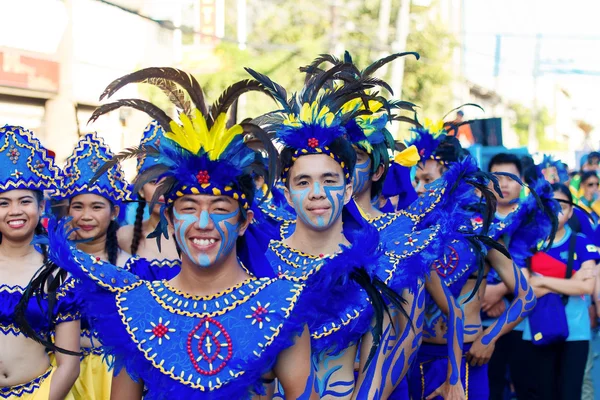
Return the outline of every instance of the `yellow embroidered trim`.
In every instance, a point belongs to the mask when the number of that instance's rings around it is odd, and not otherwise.
[[[433,230],[428,237],[424,240],[422,245],[415,247],[413,251],[403,250],[401,254],[396,254],[395,250],[391,250],[385,253],[388,255],[400,259],[404,259],[409,257],[415,254],[420,252],[426,248],[437,235],[440,229],[440,225],[435,225]],[[395,241],[394,244],[399,246],[400,242],[399,241]]]
[[[342,319],[339,324],[331,323],[331,328],[328,329],[327,326],[323,327],[323,333],[312,332],[310,336],[314,339],[318,339],[329,336],[333,333],[339,331],[343,327],[347,325],[355,319],[361,315],[359,311],[354,310],[354,315],[346,314],[347,319],[345,320]]]
[[[244,303],[249,300],[272,283],[278,279],[276,278],[271,279],[267,278],[263,278],[259,280],[265,282],[248,294],[241,290],[234,294],[230,294],[232,302],[228,300],[224,299],[225,307],[221,308],[217,301],[215,305],[218,311],[206,312],[206,304],[202,304],[202,311],[192,313],[188,311],[175,308],[166,302],[173,302],[173,304],[179,307],[183,306],[187,308],[188,301],[192,301],[195,310],[198,306],[198,302],[209,300],[200,298],[183,297],[189,299],[184,304],[183,300],[175,298],[167,293],[160,295],[160,288],[155,291],[155,287],[156,283],[160,284],[160,281],[153,284],[146,282],[150,294],[154,297],[158,304],[171,313],[192,317],[210,317],[222,315]],[[240,299],[236,298],[237,293],[245,297]],[[245,281],[244,284],[248,284],[252,281]],[[117,298],[123,298],[120,294]],[[172,289],[165,287],[168,291]],[[230,290],[227,294],[231,293]]]
[[[241,287],[253,281],[264,281],[270,278],[264,278],[258,279],[254,277],[251,277],[241,282],[230,288],[221,292],[215,294],[204,296],[196,296],[188,294],[173,287],[165,280],[162,281],[162,284],[170,291],[187,299],[197,301],[205,301],[215,299],[231,293]],[[153,286],[156,287],[160,286],[160,282],[154,282]]]
[[[4,387],[0,387],[0,398],[8,399],[9,398],[20,397],[25,394],[31,394],[35,392],[41,385],[45,379],[49,376],[52,370],[52,365],[50,365],[46,371],[41,375],[37,377],[31,381],[23,384],[12,386]]]
[[[183,370],[178,376],[173,371],[175,367],[173,367],[168,371],[164,369],[163,364],[164,360],[159,362],[155,361],[157,353],[150,355],[148,354],[153,348],[146,350],[142,348],[142,344],[137,342],[134,334],[129,327],[127,319],[121,307],[122,296],[118,295],[116,299],[117,308],[124,326],[137,347],[147,360],[151,362],[153,366],[164,374],[183,384],[199,390],[206,391],[206,386],[200,384],[200,378],[194,383],[184,379],[185,373]],[[285,312],[285,318],[289,316],[297,301],[303,288],[303,285],[294,285],[290,292],[295,294],[290,298],[285,299],[290,301],[288,308],[280,309]],[[274,333],[271,337],[265,336],[266,341],[264,345],[259,346],[263,351],[271,344],[280,333],[283,323],[269,329]],[[213,391],[218,389],[227,382],[223,382],[217,381],[217,384],[213,385],[210,379],[208,390]],[[230,371],[230,375],[234,379],[244,374],[244,370],[237,373]],[[223,315],[224,311],[212,314],[199,314],[205,316]],[[254,351],[253,354],[260,359],[260,353]],[[152,293],[151,287],[147,281],[147,285]],[[183,315],[194,316],[188,313]],[[252,297],[251,293],[246,299]],[[270,283],[276,279],[268,281]]]
[[[18,293],[23,294],[25,290],[26,289],[19,285],[10,285],[0,284],[0,292],[5,292],[13,294],[14,293]]]
[[[78,257],[75,257],[75,260],[79,265],[82,271],[90,277],[96,284],[105,289],[113,293],[122,293],[130,290],[140,285],[145,282],[141,280],[136,281],[131,284],[130,285],[127,278],[122,281],[128,286],[120,287],[122,288],[115,287],[106,283],[102,280],[89,272],[95,272],[96,268],[93,266],[91,266],[89,271],[82,262],[82,259]],[[92,257],[95,262],[95,257],[89,256]],[[101,263],[98,265],[102,265],[102,261]]]
[[[58,300],[67,295],[67,293],[71,290],[75,288],[76,282],[75,278],[71,276],[65,280],[56,293],[56,299]]]

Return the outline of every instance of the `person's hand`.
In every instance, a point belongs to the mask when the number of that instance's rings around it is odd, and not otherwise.
[[[433,392],[426,397],[426,400],[431,400],[440,395],[444,400],[466,400],[465,392],[461,381],[459,379],[458,384],[452,385],[447,381],[441,385]]]
[[[542,276],[538,276],[534,275],[529,278],[529,282],[530,286],[535,287],[543,287],[544,285],[544,277]]]
[[[489,362],[494,350],[495,346],[495,341],[492,340],[489,344],[485,345],[482,342],[482,338],[486,332],[482,332],[473,343],[466,355],[466,360],[472,366],[481,366]]]
[[[500,302],[506,293],[505,292],[505,287],[502,283],[498,285],[488,285],[485,289],[484,296],[482,302],[482,311],[487,312],[493,306]]]
[[[506,305],[505,301],[501,300],[490,308],[487,312],[488,317],[497,318],[506,310]]]

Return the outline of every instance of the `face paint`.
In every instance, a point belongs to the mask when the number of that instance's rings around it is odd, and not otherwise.
[[[356,165],[353,175],[353,192],[355,195],[363,192],[371,178],[371,161],[369,157],[367,160],[361,163]]]
[[[325,229],[338,219],[343,209],[344,201],[344,192],[345,186],[328,186],[322,187],[319,182],[315,182],[312,187],[308,186],[301,189],[290,189],[293,204],[298,216],[305,224],[318,229]],[[313,196],[321,196],[324,194],[329,204],[331,213],[327,221],[324,216],[317,216],[315,222],[305,209],[305,204],[307,199],[310,195],[312,188]]]
[[[212,214],[206,211],[202,211],[198,219],[195,214],[181,214],[174,210],[174,223],[176,239],[182,250],[188,257],[202,267],[208,267],[230,253],[235,245],[237,239],[239,235],[238,230],[240,224],[238,219],[239,209],[227,214]],[[220,236],[220,245],[214,260],[211,260],[210,256],[206,253],[200,253],[196,259],[193,251],[189,247],[185,237],[185,234],[190,226],[197,223],[199,229],[206,229],[211,220]],[[226,221],[233,218],[237,219],[235,223]]]

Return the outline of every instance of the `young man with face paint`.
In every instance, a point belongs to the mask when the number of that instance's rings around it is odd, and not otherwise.
[[[377,231],[366,223],[350,230],[342,217],[345,207],[352,198],[352,174],[356,161],[355,151],[344,136],[344,119],[351,120],[354,113],[342,113],[340,106],[354,97],[356,92],[340,89],[334,93],[312,88],[312,84],[321,80],[319,76],[309,79],[302,93],[293,95],[291,103],[282,100],[287,98],[284,89],[259,73],[249,70],[252,76],[270,88],[284,111],[270,115],[270,130],[283,147],[281,155],[285,196],[297,215],[296,220],[284,224],[284,239],[271,242],[267,256],[274,267],[273,272],[291,280],[305,282],[311,291],[318,291],[321,279],[335,284],[329,290],[320,292],[320,299],[316,301],[314,319],[309,325],[312,339],[313,359],[317,376],[317,392],[322,396],[339,399],[362,398],[387,398],[395,385],[389,375],[390,365],[400,357],[402,367],[411,354],[394,345],[400,335],[407,322],[408,313],[417,320],[418,308],[416,299],[421,287],[418,276],[404,269],[399,260],[384,252]],[[380,292],[391,300],[390,311],[393,316],[396,309],[405,319],[392,328],[388,319],[382,315],[385,303]],[[409,347],[419,341],[419,329],[417,325],[414,331],[406,330],[405,341]],[[354,369],[356,355],[360,348],[359,375],[355,380]],[[406,369],[397,368],[393,377],[399,382]],[[388,357],[382,354],[383,347],[394,347],[394,353]],[[403,309],[399,301],[400,292],[407,303]],[[287,392],[278,391],[277,398],[287,398]],[[375,325],[371,329],[372,317]]]
[[[169,225],[181,254],[181,272],[169,281],[143,281],[131,273],[68,247],[63,224],[52,223],[50,238],[54,258],[64,258],[69,269],[80,278],[87,294],[86,302],[102,344],[115,356],[115,372],[111,399],[218,398],[251,399],[258,394],[265,394],[265,384],[277,378],[291,398],[315,399],[309,331],[306,327],[307,316],[300,307],[305,287],[302,283],[276,278],[256,278],[238,257],[236,246],[249,229],[254,217],[250,207],[255,195],[254,174],[265,176],[270,184],[265,157],[245,144],[249,135],[261,139],[268,155],[276,157],[275,148],[260,128],[247,122],[226,128],[228,106],[243,92],[262,89],[256,82],[245,81],[233,86],[208,110],[201,88],[190,74],[171,68],[148,68],[123,77],[109,85],[103,96],[109,96],[129,82],[166,80],[187,92],[196,108],[179,113],[179,124],[153,104],[139,100],[119,101],[102,106],[94,112],[92,120],[123,105],[142,109],[158,121],[165,131],[165,138],[158,147],[150,145],[120,154],[105,164],[105,168],[125,158],[141,155],[156,157],[157,164],[138,175],[133,191],[153,180],[159,180],[151,205],[164,195],[167,205],[160,226],[165,234]],[[255,251],[250,254],[257,259],[260,255]]]
[[[496,341],[520,322],[531,310],[535,303],[535,297],[521,272],[512,262],[499,251],[493,248],[488,250],[485,259],[488,264],[483,269],[480,264],[481,246],[472,246],[472,242],[465,240],[458,240],[446,244],[446,254],[434,263],[434,268],[464,313],[463,353],[460,368],[466,398],[489,398],[489,389],[487,383],[487,364],[493,352]],[[415,179],[415,188],[420,196],[426,196],[431,185],[451,171],[448,170],[458,163],[469,163],[477,170],[476,164],[472,158],[460,156],[460,146],[454,137],[448,137],[442,123],[434,128],[428,127],[413,129],[413,137],[407,144],[418,146],[422,159],[417,167]],[[446,316],[430,303],[427,307],[424,343],[420,350],[409,380],[411,393],[414,399],[420,396],[435,396],[440,382],[448,378],[444,374],[447,354],[443,352],[439,344],[448,342],[445,336]],[[485,281],[490,267],[514,294],[514,299],[496,322],[486,329],[482,327],[480,313],[482,306],[482,298],[485,291]],[[466,212],[475,218],[475,214],[465,206],[478,203],[478,195],[467,193],[458,206],[462,212]]]

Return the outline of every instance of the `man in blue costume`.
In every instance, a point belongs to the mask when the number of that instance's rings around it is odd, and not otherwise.
[[[487,264],[484,270],[480,267],[479,258],[483,255],[481,246],[472,246],[474,242],[463,239],[446,244],[446,254],[434,264],[435,270],[460,305],[464,314],[463,353],[460,369],[460,375],[467,398],[487,398],[489,393],[487,382],[487,363],[493,353],[496,341],[520,322],[531,310],[535,304],[535,296],[519,269],[499,251],[493,248],[488,250],[485,256]],[[440,382],[447,379],[447,352],[439,345],[447,342],[446,335],[447,323],[445,315],[432,302],[427,305],[424,341],[413,369],[410,374],[410,388],[413,398],[435,398]],[[471,157],[459,157],[460,146],[455,138],[446,136],[445,126],[441,123],[437,125],[430,124],[412,129],[413,135],[406,145],[416,145],[422,157],[422,161],[417,168],[415,179],[415,187],[420,196],[427,196],[430,185],[440,179],[446,171],[456,163],[475,163]],[[483,329],[480,314],[483,294],[485,290],[485,278],[491,266],[514,296],[513,301],[509,304],[498,320],[487,329]],[[468,210],[467,206],[479,203],[479,198],[473,192],[467,193],[458,205],[461,212],[470,212],[474,220],[477,214]]]
[[[417,321],[420,311],[417,299],[423,291],[418,273],[404,269],[398,259],[381,248],[377,231],[367,224],[348,229],[342,217],[345,206],[352,198],[352,178],[356,157],[354,149],[344,136],[344,124],[354,116],[341,111],[342,105],[355,98],[362,91],[345,88],[321,90],[327,79],[318,74],[310,78],[301,92],[293,95],[289,102],[283,88],[257,72],[249,70],[252,75],[272,91],[283,111],[264,116],[267,128],[283,146],[281,156],[283,169],[282,180],[287,201],[295,210],[297,217],[295,221],[286,225],[290,232],[284,239],[271,242],[267,256],[274,267],[273,273],[281,274],[289,279],[306,282],[312,292],[320,285],[319,280],[340,282],[322,299],[327,308],[320,309],[315,303],[315,319],[308,325],[312,335],[313,359],[316,368],[318,394],[338,399],[363,398],[387,398],[394,386],[386,371],[391,371],[389,364],[397,363],[399,367],[394,369],[396,384],[406,370],[411,353],[418,344],[421,331],[417,322],[411,331],[408,313]],[[387,316],[382,321],[385,302],[380,298],[382,294],[391,299],[390,314],[398,311],[393,328]],[[355,381],[354,368],[357,351],[359,355],[359,374]],[[388,356],[379,351],[388,346],[394,348],[394,352]],[[399,292],[407,303],[403,307],[397,300]],[[352,67],[347,64],[340,66],[339,70]],[[371,329],[373,315],[375,323]]]
[[[492,157],[488,166],[490,172],[498,175],[501,194],[497,194],[497,209],[490,234],[504,242],[518,267],[526,269],[527,260],[537,249],[537,247],[551,235],[553,220],[540,209],[531,194],[520,200],[522,187],[519,180],[524,174],[522,163],[516,155],[505,153],[500,153]],[[529,345],[522,340],[525,321],[514,327],[511,331],[498,340],[497,349],[489,363],[490,399],[502,399],[508,383],[506,379],[508,369],[510,373],[510,382],[514,386],[517,396],[525,398],[530,392],[529,387],[531,383],[527,378],[527,371],[523,370],[524,360],[528,357]],[[512,298],[512,291],[495,273],[490,273],[487,279],[488,283],[482,305],[482,311],[486,313],[483,320],[484,326],[489,326],[496,322],[495,318],[503,314]],[[546,209],[556,208],[551,188],[538,166],[534,166],[526,178],[536,196],[541,197]]]
[[[64,262],[69,270],[80,278],[86,291],[86,308],[106,350],[115,355],[116,365],[112,399],[155,399],[174,398],[197,399],[249,399],[256,393],[264,393],[264,383],[277,378],[291,398],[314,399],[310,344],[305,315],[300,307],[305,285],[277,278],[256,278],[244,267],[236,248],[252,220],[251,204],[255,193],[253,174],[268,176],[265,157],[245,145],[248,135],[262,139],[269,156],[276,157],[274,146],[257,126],[246,122],[226,128],[227,109],[239,95],[250,90],[261,90],[261,85],[252,81],[243,81],[231,86],[209,110],[198,82],[190,74],[171,68],[149,68],[122,77],[109,85],[101,97],[109,96],[130,82],[167,82],[183,89],[192,101],[180,97],[174,105],[179,108],[179,124],[151,103],[135,99],[121,100],[99,107],[90,120],[122,106],[128,106],[142,110],[158,121],[165,131],[165,140],[158,147],[148,145],[121,153],[99,170],[98,175],[115,163],[127,158],[144,155],[157,158],[159,162],[137,176],[134,192],[151,180],[161,181],[150,204],[155,204],[160,196],[164,196],[167,206],[160,227],[166,233],[166,223],[170,225],[182,257],[181,272],[169,281],[144,282],[129,272],[68,247],[64,223],[53,225],[50,230],[51,256]]]

